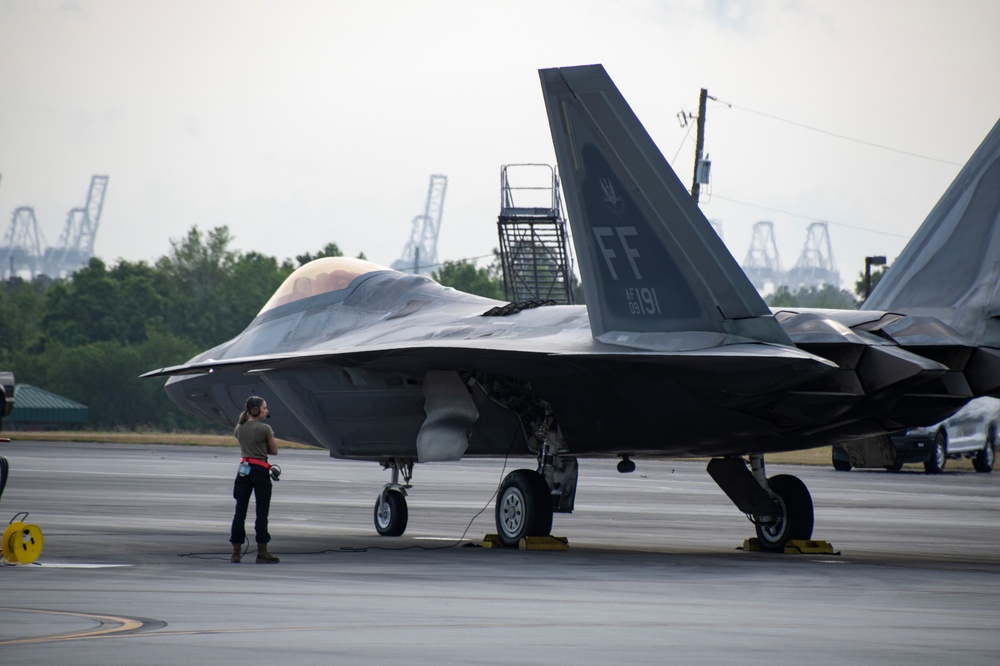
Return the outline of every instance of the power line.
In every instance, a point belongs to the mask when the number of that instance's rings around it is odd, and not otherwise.
[[[734,199],[713,193],[713,198],[721,199],[729,202],[761,209],[809,220],[815,220],[817,216],[809,216],[798,213],[792,212]],[[905,239],[909,239],[911,237],[906,235],[843,223],[828,220],[824,220],[829,224],[841,227]]]
[[[907,151],[852,137],[808,125],[770,114],[727,102],[722,102],[730,107],[805,129],[837,138],[917,158],[959,167],[963,165],[952,161]]]
[[[918,158],[956,166],[963,166],[953,162],[906,151],[850,137],[807,125],[769,114],[733,104],[715,97],[710,97],[714,101],[730,108],[734,108],[806,129],[842,139]],[[817,216],[809,216],[793,212],[729,198],[713,193],[713,197],[741,205],[757,208],[809,220],[815,220]],[[840,222],[827,221],[827,223],[840,227],[900,238],[909,239],[906,235],[848,224]],[[684,127],[687,119],[691,114],[682,113],[677,114]],[[690,125],[688,131],[681,143],[682,147],[686,141],[690,132]],[[700,115],[704,116],[704,111],[700,109]],[[702,94],[707,92],[703,89]]]
[[[493,257],[496,255],[492,254],[483,255],[472,257],[467,257],[454,260],[446,260],[431,264],[421,264],[421,268],[438,268],[444,266],[445,263],[461,264],[462,263],[471,263],[476,264],[479,260]]]
[[[693,125],[687,123],[687,132],[681,141],[680,145],[678,147],[674,157],[670,164],[676,163],[678,157],[683,147],[690,135]]]

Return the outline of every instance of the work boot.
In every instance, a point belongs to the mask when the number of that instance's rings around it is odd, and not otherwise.
[[[274,556],[268,552],[266,543],[257,543],[257,552],[256,563],[260,564],[279,563],[280,559]]]
[[[242,544],[233,543],[232,548],[231,563],[241,563],[241,556]]]

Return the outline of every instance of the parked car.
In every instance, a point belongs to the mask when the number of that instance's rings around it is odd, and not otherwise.
[[[842,444],[834,444],[832,448],[832,464],[837,471],[850,471],[853,467],[880,466],[899,471],[905,463],[923,463],[926,473],[934,474],[942,472],[948,459],[971,458],[976,472],[991,472],[994,468],[998,435],[1000,431],[1000,399],[983,397],[971,401],[954,415],[933,426],[914,428],[890,435],[889,439],[895,454],[892,463],[872,465],[860,464],[856,455],[853,461]]]

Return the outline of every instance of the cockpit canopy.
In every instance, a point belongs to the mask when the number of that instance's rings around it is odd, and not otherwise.
[[[357,277],[371,272],[389,270],[381,266],[361,259],[345,257],[323,257],[310,262],[296,269],[281,285],[260,311],[258,315],[285,304],[323,293],[338,291],[347,288]]]

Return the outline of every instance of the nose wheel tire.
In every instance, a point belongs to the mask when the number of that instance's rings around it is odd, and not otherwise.
[[[408,510],[404,494],[397,490],[390,489],[383,492],[376,501],[374,511],[374,521],[377,532],[382,536],[401,536],[405,531],[408,520]]]
[[[515,470],[506,477],[501,486],[496,503],[496,525],[500,539],[507,546],[515,546],[526,536],[544,536],[550,534],[552,523],[552,502],[549,488],[543,477],[533,470]]]

